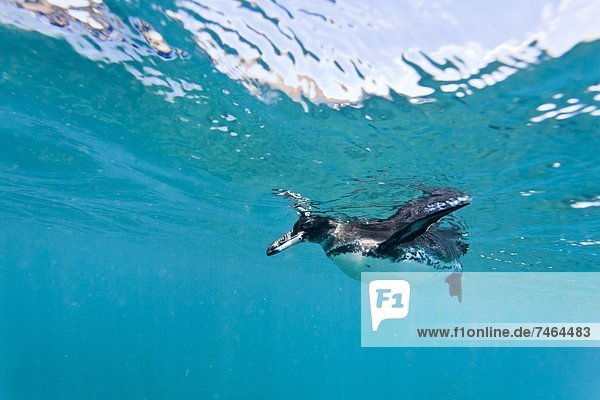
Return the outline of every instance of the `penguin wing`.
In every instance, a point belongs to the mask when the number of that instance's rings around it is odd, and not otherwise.
[[[393,247],[403,243],[409,242],[426,232],[429,227],[445,216],[457,210],[470,204],[471,198],[464,195],[456,197],[449,197],[435,198],[438,196],[432,196],[424,199],[429,200],[438,200],[436,201],[428,201],[423,205],[412,210],[407,221],[393,234],[378,246],[376,252],[386,252]]]
[[[409,201],[401,206],[394,215],[391,216],[386,220],[395,222],[399,227],[413,222],[427,215],[437,208],[443,208],[444,204],[470,202],[471,198],[462,192],[451,188],[439,188],[435,189],[421,189],[427,195]]]

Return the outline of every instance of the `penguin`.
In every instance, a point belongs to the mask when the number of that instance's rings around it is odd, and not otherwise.
[[[270,245],[266,252],[267,256],[271,256],[299,243],[311,242],[320,244],[326,255],[348,275],[359,280],[361,272],[462,272],[460,257],[466,254],[469,245],[462,240],[463,233],[456,227],[443,227],[437,224],[442,218],[470,204],[473,198],[457,190],[444,188],[424,191],[424,196],[412,200],[399,207],[393,215],[384,219],[333,218],[319,215],[312,215],[302,202],[296,206],[300,215],[292,229]],[[299,195],[286,191],[285,196],[301,199]]]

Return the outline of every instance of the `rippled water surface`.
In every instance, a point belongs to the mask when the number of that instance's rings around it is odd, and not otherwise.
[[[454,221],[465,229],[470,248],[461,263],[466,271],[599,271],[600,141],[600,9],[594,1],[536,1],[494,5],[477,2],[239,1],[178,0],[174,1],[0,0],[0,399],[143,398],[369,398],[390,393],[402,398],[591,398],[600,390],[595,376],[600,354],[593,349],[360,349],[360,284],[342,274],[317,245],[302,245],[267,259],[266,247],[294,223],[294,210],[272,190],[289,189],[311,199],[319,211],[332,215],[383,217],[426,187],[454,187],[473,195],[473,204],[457,213]]]

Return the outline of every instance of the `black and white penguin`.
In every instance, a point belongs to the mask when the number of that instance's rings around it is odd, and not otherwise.
[[[274,242],[267,249],[268,256],[278,253],[298,243],[306,241],[320,244],[328,257],[334,261],[345,273],[356,279],[360,279],[360,272],[410,272],[421,271],[434,272],[438,271],[453,272],[461,272],[460,257],[467,253],[468,245],[462,241],[462,233],[457,227],[442,227],[436,224],[443,217],[471,203],[471,197],[453,189],[437,189],[427,192],[426,196],[409,201],[400,207],[395,214],[385,219],[344,219],[319,216],[314,216],[302,207],[296,206],[300,211],[300,217],[290,231]]]

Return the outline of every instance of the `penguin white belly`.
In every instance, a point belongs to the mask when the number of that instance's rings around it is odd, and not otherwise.
[[[360,274],[363,272],[442,272],[446,273],[453,272],[458,272],[462,269],[459,261],[453,261],[434,265],[409,259],[405,259],[396,261],[390,258],[368,257],[359,252],[350,252],[337,255],[331,257],[332,261],[346,274],[355,279],[360,280]]]

